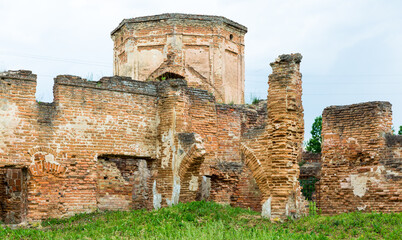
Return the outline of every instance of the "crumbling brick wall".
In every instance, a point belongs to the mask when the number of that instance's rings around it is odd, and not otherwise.
[[[220,162],[233,162],[243,167],[236,174],[237,181],[234,187],[230,186],[230,196],[225,203],[260,210],[259,200],[245,201],[250,193],[255,200],[259,198],[258,188],[246,165],[242,165],[242,156],[239,148],[241,135],[245,127],[261,124],[263,117],[256,116],[256,111],[245,106],[227,105],[224,112],[219,110],[222,106],[216,105],[214,97],[204,90],[189,88],[185,80],[180,79],[157,82],[141,82],[122,77],[106,77],[97,82],[88,81],[74,76],[62,75],[55,78],[54,103],[40,103],[35,101],[36,76],[27,71],[6,72],[1,75],[1,108],[0,167],[19,167],[28,169],[26,220],[33,221],[47,218],[68,216],[81,212],[89,212],[96,209],[107,210],[139,208],[158,208],[179,202],[194,201],[200,194],[202,177],[216,174],[224,176],[228,171],[214,172],[214,167]],[[223,130],[226,124],[231,128],[227,131]],[[220,191],[213,191],[219,196]],[[214,194],[209,194],[213,200]]]
[[[223,17],[183,14],[164,14],[154,16],[126,19],[111,33],[114,43],[114,71],[117,76],[103,78],[96,82],[69,75],[62,75],[55,78],[53,103],[35,102],[36,76],[29,71],[11,71],[0,73],[0,170],[12,168],[27,169],[26,199],[26,214],[17,221],[34,221],[52,217],[62,217],[95,210],[143,208],[158,208],[182,202],[205,198],[236,206],[262,209],[264,216],[276,218],[300,215],[301,202],[299,194],[297,161],[300,157],[303,131],[303,110],[301,102],[301,75],[299,71],[300,54],[282,55],[272,65],[273,73],[270,77],[269,99],[252,106],[216,103],[244,103],[244,38],[247,28]],[[123,76],[131,76],[139,81]]]
[[[1,75],[1,120],[0,162],[4,167],[11,166],[27,167],[29,176],[27,198],[27,221],[38,220],[50,217],[62,217],[85,211],[92,211],[97,209],[97,196],[96,192],[98,175],[97,169],[98,161],[98,156],[108,154],[143,157],[156,160],[156,87],[152,84],[134,81],[121,78],[105,78],[98,82],[90,82],[80,78],[71,76],[60,76],[55,79],[54,94],[55,103],[49,104],[37,103],[35,100],[36,76],[27,71],[7,72]]]
[[[301,84],[300,63],[302,57],[300,54],[280,55],[277,60],[270,64],[274,71],[269,77],[269,85],[267,107],[267,123],[265,128],[255,129],[250,130],[244,134],[244,139],[241,148],[245,156],[245,161],[251,170],[262,193],[262,214],[267,217],[274,219],[283,219],[288,216],[292,216],[296,217],[305,214],[305,203],[304,199],[301,195],[301,189],[298,181],[299,173],[299,167],[298,163],[302,155],[302,145],[304,129],[303,118],[303,110],[301,98],[302,92]]]
[[[151,192],[155,171],[155,161],[151,159],[137,158],[126,156],[103,155],[98,157],[97,174],[98,172],[97,187],[97,205],[100,210],[116,210],[139,209],[152,209],[152,201]]]
[[[318,206],[324,214],[332,214],[359,210],[366,211],[398,212],[402,210],[402,192],[400,146],[400,137],[385,137],[391,133],[392,119],[391,104],[387,102],[369,102],[344,106],[331,106],[323,110],[322,145],[322,167],[319,191]]]
[[[266,101],[262,101],[255,105],[216,104],[217,120],[217,127],[216,134],[218,146],[213,162],[205,163],[207,170],[205,174],[209,178],[211,189],[208,199],[218,202],[240,207],[249,208],[257,211],[261,211],[261,200],[262,194],[256,181],[249,168],[245,163],[245,157],[240,148],[241,143],[244,133],[251,129],[261,129],[265,127],[267,114]]]

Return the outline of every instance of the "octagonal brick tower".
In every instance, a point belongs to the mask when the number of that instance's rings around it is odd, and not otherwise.
[[[214,94],[218,102],[239,104],[244,103],[244,83],[245,79],[244,70],[244,36],[247,31],[246,27],[224,17],[218,16],[183,14],[163,14],[158,15],[125,19],[112,31],[111,36],[114,42],[114,75],[127,76],[139,81],[156,80],[163,80],[169,78],[183,78],[187,81],[189,86],[206,90]]]

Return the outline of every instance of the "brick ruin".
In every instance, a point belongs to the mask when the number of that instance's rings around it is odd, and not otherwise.
[[[323,111],[322,142],[322,166],[318,188],[317,199],[318,207],[326,214],[331,214],[361,210],[362,211],[402,212],[402,136],[392,134],[392,117],[391,104],[387,102],[369,102],[344,106],[330,106]]]
[[[89,81],[76,76],[60,75],[54,79],[54,101],[50,103],[36,102],[36,75],[24,70],[0,72],[0,221],[15,224],[69,216],[79,213],[100,210],[156,209],[183,202],[206,200],[260,211],[264,217],[276,220],[305,215],[307,202],[302,196],[299,181],[299,162],[315,158],[302,152],[304,130],[300,65],[302,56],[298,54],[280,55],[271,65],[273,71],[269,78],[268,99],[253,105],[235,104],[244,102],[244,81],[243,38],[246,28],[223,17],[179,14],[165,14],[156,16],[124,20],[111,34],[115,44],[115,76],[102,78],[98,81]],[[335,114],[337,107],[324,110],[322,170],[303,171],[301,178],[314,174],[321,177],[317,198],[323,211],[341,211],[342,205],[334,204],[340,199],[358,199],[352,203],[375,204],[385,198],[390,200],[380,210],[401,212],[400,201],[400,177],[401,142],[399,137],[382,135],[390,129],[391,113],[389,105],[385,112],[376,112],[368,108],[339,115]],[[377,198],[359,202],[360,196],[351,195],[354,187],[360,195],[363,181],[367,197],[372,190]],[[358,164],[350,164],[357,157],[367,164],[355,170]],[[377,188],[372,187],[374,173],[380,172]],[[354,121],[361,123],[367,121],[366,130],[360,131],[362,126],[350,125]],[[233,71],[231,64],[236,65],[237,77],[224,73]],[[223,57],[227,52],[238,55],[234,59]],[[336,186],[334,176],[338,176],[342,187]],[[342,170],[344,175],[338,174],[340,162],[344,163]],[[335,146],[342,146],[342,157]],[[202,75],[190,75],[193,69]],[[201,81],[193,76],[207,78]]]
[[[216,16],[184,14],[162,14],[160,15],[124,19],[111,34],[114,44],[114,75],[127,76],[139,81],[156,80],[171,78],[185,78],[190,87],[207,90],[215,96],[217,102],[226,103],[244,104],[244,84],[245,80],[244,53],[244,37],[247,32],[246,27],[224,17]]]
[[[272,64],[274,71],[270,78],[270,99],[255,105],[237,105],[216,103],[214,96],[207,91],[189,87],[184,79],[169,79],[161,81],[135,81],[128,77],[105,77],[96,82],[69,75],[60,75],[55,78],[53,103],[40,103],[35,100],[36,76],[29,71],[9,71],[0,74],[1,123],[0,160],[2,184],[2,222],[11,223],[36,221],[51,217],[71,216],[76,213],[100,210],[156,209],[178,203],[204,199],[246,208],[262,211],[264,216],[281,219],[287,216],[297,216],[303,214],[304,206],[301,201],[297,178],[302,138],[301,74],[298,70],[301,55],[283,55]],[[287,155],[279,155],[272,142],[282,142],[277,147],[286,149]],[[286,99],[288,103],[270,107]],[[284,132],[293,138],[283,138]],[[281,127],[268,127],[273,123]],[[276,117],[270,121],[269,115]]]

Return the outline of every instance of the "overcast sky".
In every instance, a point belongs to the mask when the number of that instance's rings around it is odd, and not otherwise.
[[[125,18],[166,13],[184,13],[218,15],[226,17],[248,27],[248,32],[245,39],[246,83],[246,101],[250,102],[253,97],[266,98],[268,86],[267,79],[272,70],[269,65],[279,54],[300,52],[303,56],[301,67],[303,75],[303,101],[305,113],[306,138],[310,137],[309,133],[314,118],[320,115],[325,107],[332,105],[342,105],[370,101],[390,101],[393,106],[394,125],[397,130],[402,123],[402,0],[249,0],[245,1],[231,0],[212,1],[208,0],[197,1],[183,0],[116,0],[112,1],[100,0],[74,0],[68,1],[46,0],[0,0],[0,71],[23,69],[32,70],[38,77],[37,98],[42,101],[53,101],[52,91],[53,77],[62,74],[69,74],[97,80],[101,77],[112,75],[113,47],[110,32]]]

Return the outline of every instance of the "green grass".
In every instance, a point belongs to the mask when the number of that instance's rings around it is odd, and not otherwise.
[[[179,204],[173,207],[152,211],[138,210],[126,212],[109,212],[85,214],[80,214],[67,219],[53,219],[42,222],[40,229],[26,229],[22,228],[14,230],[0,227],[0,239],[129,239],[355,239],[400,239],[402,226],[402,213],[389,214],[373,213],[356,213],[342,214],[330,217],[317,215],[303,218],[298,220],[290,220],[283,223],[272,223],[260,217],[260,213],[238,208],[233,208],[229,206],[224,206],[210,202],[193,202],[185,204]]]

